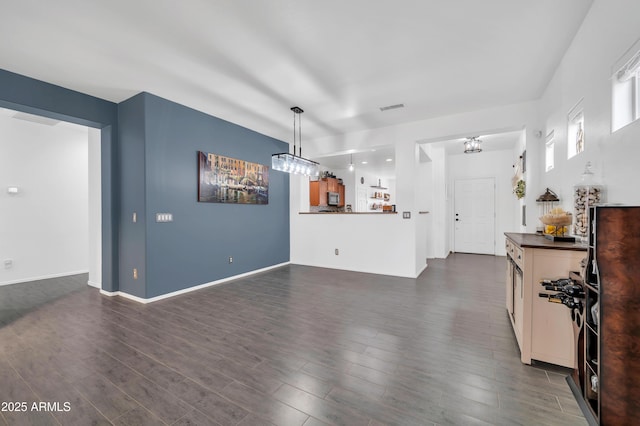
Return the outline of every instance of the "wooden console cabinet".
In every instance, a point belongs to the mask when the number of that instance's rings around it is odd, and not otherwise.
[[[532,360],[537,360],[571,368],[576,367],[575,343],[571,311],[561,304],[549,303],[548,299],[539,297],[539,293],[554,293],[546,291],[539,283],[544,279],[568,278],[570,272],[580,270],[580,262],[586,255],[586,245],[550,241],[540,235],[532,234],[506,233],[507,266],[506,287],[506,306],[521,353],[521,361],[526,364],[531,364]]]
[[[640,207],[610,206],[589,207],[589,238],[588,261],[583,277],[585,290],[585,317],[579,348],[581,361],[572,377],[572,388],[590,424],[611,425],[625,425],[638,424],[640,415]]]

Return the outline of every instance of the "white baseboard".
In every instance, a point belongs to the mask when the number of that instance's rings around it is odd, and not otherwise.
[[[420,270],[417,274],[415,278],[419,277],[422,273],[423,272],[427,269],[428,265],[428,264],[425,263],[424,267],[420,269]]]
[[[20,279],[8,281],[0,282],[0,286],[16,284],[48,279],[64,277],[73,275],[84,274],[90,272],[87,270],[82,270],[80,271],[73,271],[55,274],[41,275],[43,276],[28,277]]]
[[[291,264],[305,266],[337,270],[370,274],[389,276],[404,278],[415,278],[418,276],[407,275],[390,272],[384,271],[375,271],[356,268],[341,267],[333,266],[329,266],[320,264],[316,264],[311,262],[305,263],[295,262],[291,262]]]
[[[289,265],[290,261],[259,269],[210,282],[165,294],[149,298],[143,298],[120,291],[110,292],[104,290],[100,290],[101,294],[111,297],[116,296],[120,296],[144,304],[150,303],[201,289],[220,284],[241,278],[264,272],[284,266]]]
[[[101,289],[101,283],[96,282],[89,280],[87,282],[88,287],[89,286],[94,287],[100,289]]]

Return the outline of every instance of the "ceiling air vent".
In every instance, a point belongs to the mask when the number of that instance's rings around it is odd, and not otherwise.
[[[404,108],[404,104],[400,103],[402,104],[389,105],[389,106],[380,107],[380,111],[382,112],[394,109],[403,108]]]

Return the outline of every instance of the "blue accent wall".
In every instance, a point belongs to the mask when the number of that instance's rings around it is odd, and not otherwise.
[[[289,174],[269,170],[269,205],[250,205],[203,203],[197,202],[198,151],[210,152],[270,166],[272,153],[288,151],[288,144],[206,114],[147,93],[143,93],[122,103],[119,108],[122,179],[122,222],[120,248],[122,271],[121,290],[138,296],[149,298],[289,261]],[[155,223],[155,213],[173,213],[173,223]],[[132,261],[145,264],[138,266],[139,277],[136,283],[131,277]],[[131,224],[131,213],[138,211],[138,224]],[[144,225],[144,242],[139,236]],[[145,286],[145,294],[141,296],[141,286]],[[232,265],[227,261],[230,256],[234,259]]]
[[[120,228],[119,233],[119,279],[120,291],[142,298],[146,298],[146,287],[145,283],[146,271],[146,232],[145,197],[146,193],[145,180],[145,101],[144,95],[138,95],[123,102],[118,105],[119,139],[118,161],[120,174],[119,185],[120,206],[119,217]],[[138,278],[134,280],[133,269],[137,269]],[[134,211],[138,219],[134,224],[133,220]]]
[[[107,291],[118,291],[118,285],[118,200],[117,187],[118,183],[117,154],[117,105],[111,102],[31,78],[0,69],[0,107],[2,107],[101,129],[102,177],[102,240],[103,244],[102,257],[102,288]]]
[[[149,298],[289,261],[289,175],[269,170],[269,205],[210,204],[197,202],[197,151],[206,151],[271,166],[271,153],[288,151],[289,144],[147,93],[142,93],[118,105],[114,103],[65,88],[0,69],[0,106],[20,111],[101,129],[102,179],[102,289],[111,292],[119,290],[143,298]],[[155,223],[155,214],[159,212],[174,214],[174,221],[170,223]],[[133,267],[138,269],[138,280],[133,280]],[[137,212],[137,224],[132,221],[132,213]],[[228,263],[229,255],[234,258],[233,264]]]

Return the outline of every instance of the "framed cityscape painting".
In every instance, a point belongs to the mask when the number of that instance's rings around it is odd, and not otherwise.
[[[268,167],[263,165],[220,155],[198,151],[198,170],[199,174],[198,189],[198,201],[212,203],[257,204],[268,204]]]

